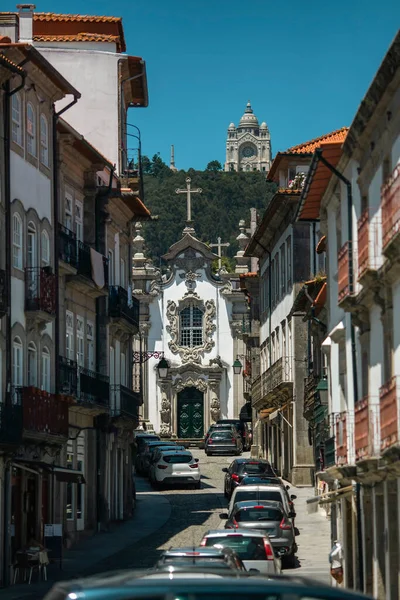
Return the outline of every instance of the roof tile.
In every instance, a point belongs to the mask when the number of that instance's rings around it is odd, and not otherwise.
[[[86,33],[78,33],[80,34],[62,35],[34,35],[34,41],[49,42],[92,42],[113,42],[118,44],[119,40],[119,36],[113,35],[104,34]]]
[[[39,13],[34,13],[33,17],[34,21],[75,21],[98,22],[118,22],[122,20],[121,17],[106,16],[88,15],[61,14],[51,13],[41,13],[37,12]]]
[[[349,128],[347,127],[341,127],[343,128],[334,131],[298,145],[292,147],[287,150],[286,153],[291,154],[309,154],[314,152],[322,143],[337,142],[343,142],[347,135]]]

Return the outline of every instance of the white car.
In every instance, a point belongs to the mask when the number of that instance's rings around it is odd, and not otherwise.
[[[198,463],[199,459],[195,459],[190,451],[174,450],[162,452],[157,462],[153,463],[152,475],[152,479],[155,485],[178,483],[186,483],[191,484],[196,488],[201,489],[201,475]]]

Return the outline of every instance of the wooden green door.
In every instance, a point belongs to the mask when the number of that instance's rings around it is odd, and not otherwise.
[[[188,387],[178,393],[178,438],[202,438],[204,435],[204,402],[203,393],[194,387]]]

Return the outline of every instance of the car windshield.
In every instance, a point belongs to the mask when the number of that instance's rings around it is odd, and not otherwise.
[[[234,550],[242,560],[266,560],[266,554],[262,537],[254,537],[238,535],[235,534],[224,537],[215,538],[211,537],[206,539],[206,546],[219,546],[228,547]]]
[[[228,431],[222,430],[224,431],[216,431],[211,434],[212,439],[231,439],[233,434],[233,432],[232,431]]]
[[[270,464],[269,463],[251,462],[240,465],[239,469],[239,473],[244,474],[249,474],[253,475],[264,474],[275,476],[275,474]]]
[[[283,517],[282,513],[279,509],[267,508],[252,508],[248,509],[243,509],[239,511],[235,514],[235,520],[238,522],[267,521],[281,521]]]
[[[170,464],[187,463],[191,462],[193,456],[189,455],[183,455],[175,454],[173,455],[167,455],[162,457],[164,461],[165,462]]]
[[[238,490],[234,497],[234,502],[237,503],[242,501],[261,500],[270,500],[282,502],[282,497],[279,491],[268,490],[258,491],[253,491]]]

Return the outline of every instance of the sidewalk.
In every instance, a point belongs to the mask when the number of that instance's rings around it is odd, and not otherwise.
[[[52,586],[54,582],[78,577],[82,575],[97,563],[121,551],[126,547],[145,538],[154,533],[166,523],[170,516],[171,508],[169,501],[162,494],[153,491],[148,481],[138,477],[136,481],[137,493],[137,502],[133,517],[129,520],[112,524],[110,532],[102,532],[84,540],[75,547],[65,551],[63,557],[63,570],[59,569],[57,565],[50,565],[47,570],[48,582],[35,582],[30,585],[24,583],[13,585],[7,588],[0,589],[0,600],[39,600]]]

